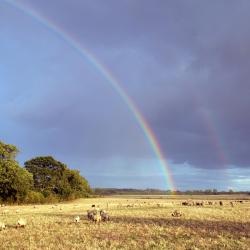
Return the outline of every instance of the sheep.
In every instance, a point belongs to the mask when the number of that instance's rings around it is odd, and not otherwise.
[[[102,221],[109,221],[110,219],[109,215],[108,214],[105,210],[101,210],[100,213],[100,214]]]
[[[204,205],[203,202],[196,202],[196,204],[195,202],[196,206],[203,206]]]
[[[0,231],[6,228],[6,227],[5,223],[1,222],[0,223]]]
[[[21,218],[17,221],[16,228],[22,227],[23,229],[25,227],[27,223],[25,219]]]
[[[190,201],[189,201],[182,202],[182,205],[185,206],[192,206],[193,204],[194,203]]]
[[[94,215],[94,211],[92,210],[87,210],[87,217],[89,220],[93,220]]]
[[[134,204],[129,204],[128,203],[127,208],[133,208],[134,206]]]
[[[219,203],[220,206],[223,206],[223,202],[221,200]]]
[[[182,215],[182,213],[180,211],[176,210],[172,213],[173,218],[174,217],[181,217]]]
[[[102,219],[102,218],[100,214],[94,214],[93,217],[93,221],[96,223],[100,223]]]
[[[74,222],[77,223],[81,222],[80,221],[80,217],[79,216],[75,216],[74,218]]]
[[[20,213],[20,209],[18,209],[14,212],[19,213]]]

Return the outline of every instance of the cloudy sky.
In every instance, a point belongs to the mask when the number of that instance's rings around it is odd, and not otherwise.
[[[172,188],[148,139],[132,112],[102,71],[109,72],[119,85],[132,100],[154,133],[169,166],[169,173],[176,189],[205,189],[209,188],[243,190],[249,190],[250,182],[250,31],[250,1],[220,0],[216,1],[180,0],[171,1],[165,0],[150,1],[146,0],[56,0],[52,1],[24,0],[9,1],[0,0],[0,139],[18,146],[21,152],[18,159],[21,164],[26,160],[39,155],[51,155],[80,171],[89,181],[92,187],[113,187],[156,188],[167,189]],[[85,55],[74,48],[72,41],[78,43]],[[102,70],[91,61],[88,55],[96,59]]]

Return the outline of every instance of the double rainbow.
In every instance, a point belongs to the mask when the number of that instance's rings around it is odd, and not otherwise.
[[[144,135],[158,160],[160,164],[164,177],[166,181],[166,189],[171,190],[175,190],[169,166],[154,133],[145,119],[142,114],[137,107],[134,102],[126,92],[120,83],[108,69],[106,66],[101,63],[93,53],[70,35],[65,31],[46,17],[42,16],[41,14],[27,6],[24,5],[13,0],[2,0],[6,3],[30,17],[34,20],[42,25],[62,39],[73,49],[81,56],[83,60],[87,60],[107,81],[122,99],[128,108],[131,112],[144,134]]]

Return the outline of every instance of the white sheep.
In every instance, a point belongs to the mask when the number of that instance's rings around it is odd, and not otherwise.
[[[77,223],[81,222],[80,221],[80,217],[79,216],[75,216],[74,218],[74,222]]]
[[[5,223],[1,222],[0,223],[0,230],[2,230],[6,228],[6,227]]]
[[[23,227],[25,227],[27,223],[25,219],[21,218],[17,221],[16,228],[21,227],[25,228]]]

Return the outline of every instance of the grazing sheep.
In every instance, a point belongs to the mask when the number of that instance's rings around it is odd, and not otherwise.
[[[2,230],[6,228],[6,227],[5,223],[1,222],[0,223],[0,230]]]
[[[105,210],[101,210],[100,213],[100,214],[102,221],[105,221],[103,222],[108,221],[110,220],[110,218],[108,214]]]
[[[22,227],[23,229],[25,227],[27,223],[25,219],[21,218],[17,221],[16,228]]]
[[[208,200],[208,205],[213,205],[213,202],[209,201]]]
[[[92,210],[87,210],[87,217],[89,220],[93,220],[94,215],[94,211]]]
[[[128,204],[127,207],[133,207],[133,205]]]
[[[77,223],[81,222],[80,221],[80,217],[79,216],[75,216],[74,218],[74,222]]]
[[[195,204],[191,201],[186,201],[181,203],[183,204],[181,205],[186,206],[191,206]]]
[[[205,204],[202,202],[196,202],[196,204],[195,202],[196,206],[203,206]]]
[[[172,213],[173,218],[174,217],[181,217],[182,215],[182,213],[180,211],[176,210]]]
[[[93,221],[96,223],[100,223],[102,219],[102,218],[100,214],[94,214],[93,217]]]

